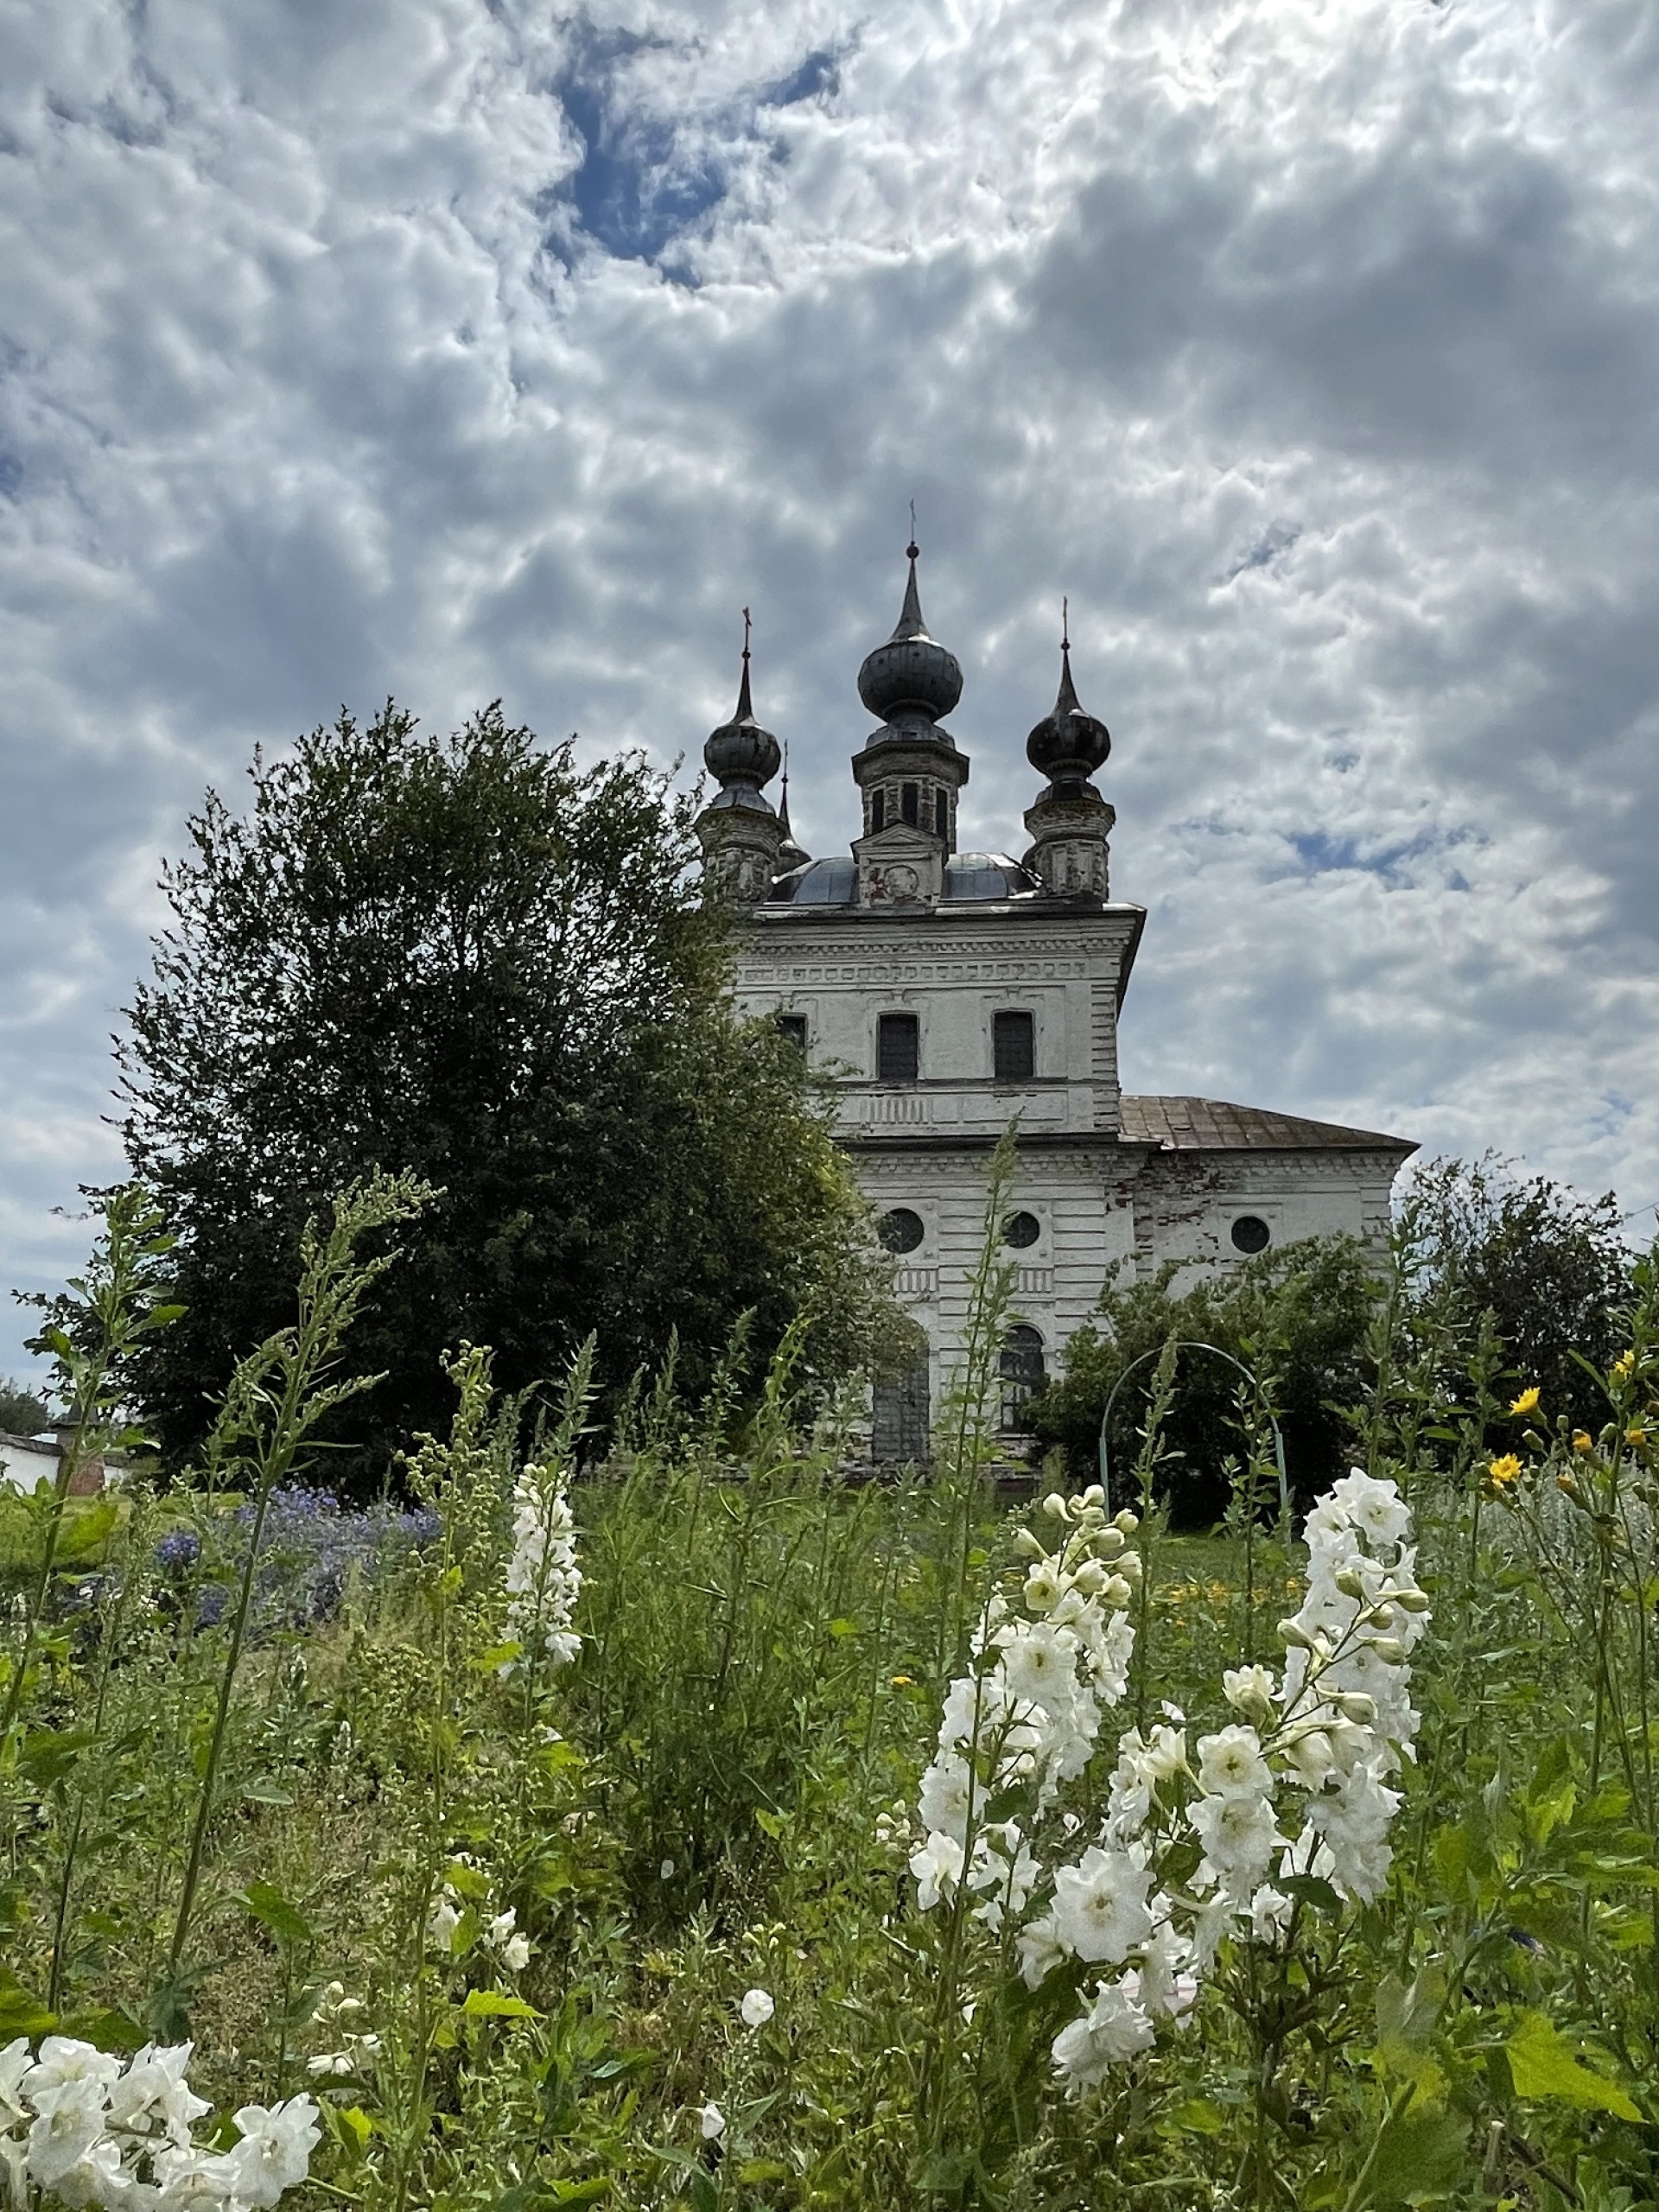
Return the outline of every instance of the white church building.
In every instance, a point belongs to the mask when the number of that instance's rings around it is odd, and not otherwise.
[[[926,1368],[877,1389],[871,1451],[878,1459],[925,1457],[931,1411],[961,1354],[994,1147],[1017,1116],[1017,1175],[1001,1234],[1018,1266],[1019,1319],[1003,1352],[1005,1426],[1095,1306],[1109,1271],[1142,1280],[1166,1260],[1211,1268],[1313,1233],[1383,1234],[1394,1177],[1414,1145],[1392,1136],[1204,1098],[1124,1093],[1119,1077],[1118,1024],[1147,913],[1109,895],[1109,842],[1116,816],[1092,781],[1110,752],[1107,728],[1079,705],[1064,639],[1058,698],[1026,741],[1043,786],[1023,819],[1032,843],[1022,858],[957,850],[957,804],[970,764],[944,724],[963,692],[960,664],[924,626],[912,543],[903,609],[892,637],[863,660],[857,691],[876,723],[851,759],[862,803],[862,828],[846,856],[810,859],[764,790],[780,766],[780,747],[753,714],[747,644],[736,716],[709,736],[703,757],[719,787],[697,823],[709,870],[747,913],[736,980],[741,1004],[774,1017],[816,1067],[838,1079],[840,1132],[898,1264],[897,1287],[930,1344]]]

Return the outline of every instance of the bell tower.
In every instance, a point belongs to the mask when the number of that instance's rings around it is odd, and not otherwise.
[[[762,788],[777,773],[782,756],[779,741],[758,723],[753,710],[750,673],[750,614],[746,607],[740,691],[734,717],[712,732],[703,748],[706,765],[720,787],[695,824],[703,852],[705,880],[741,905],[756,905],[766,899],[788,831]]]
[[[1107,727],[1080,707],[1070,664],[1068,609],[1063,601],[1061,681],[1054,709],[1028,734],[1027,760],[1050,779],[1023,821],[1033,842],[1023,861],[1053,895],[1085,894],[1104,901],[1109,896],[1109,840],[1116,816],[1089,780],[1109,756],[1111,741]]]
[[[858,675],[859,695],[868,710],[883,719],[853,760],[853,772],[863,798],[863,834],[853,842],[859,906],[876,907],[935,904],[943,897],[945,861],[957,848],[957,794],[969,778],[969,764],[940,721],[961,699],[963,675],[955,656],[929,636],[920,608],[917,569],[919,548],[912,539],[906,550],[909,573],[901,613],[891,638],[867,656]]]

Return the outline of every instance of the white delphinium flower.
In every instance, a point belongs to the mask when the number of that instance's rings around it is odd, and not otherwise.
[[[1244,1903],[1267,1873],[1275,1852],[1288,1841],[1276,1827],[1274,1807],[1268,1796],[1201,1796],[1188,1809],[1188,1821],[1204,1846],[1205,1856],[1195,1879],[1200,1888],[1220,1885],[1236,1902]]]
[[[1251,1932],[1256,1942],[1275,1948],[1288,1932],[1294,1909],[1294,1899],[1268,1885],[1263,1885],[1254,1893],[1249,1904]]]
[[[970,1890],[988,1893],[972,1916],[995,1932],[1000,1931],[1006,1919],[1019,1919],[1042,1872],[1015,1821],[990,1825],[976,1837],[973,1866],[968,1879]]]
[[[513,1551],[506,1577],[509,1630],[526,1649],[539,1643],[556,1667],[569,1663],[580,1650],[581,1637],[570,1626],[582,1580],[575,1545],[574,1525],[563,1474],[557,1470],[531,1463],[521,1471],[513,1492]]]
[[[752,2029],[757,2029],[766,2024],[772,2018],[775,2010],[774,2001],[770,1993],[762,1988],[755,1987],[747,1992],[741,2003],[740,2011],[744,2024]]]
[[[1052,2054],[1055,2069],[1065,2082],[1068,2096],[1076,2099],[1103,2081],[1109,2069],[1149,2048],[1155,2038],[1152,2020],[1140,2001],[1140,1979],[1132,1970],[1113,1983],[1101,1985],[1088,2012],[1061,2031],[1052,2042]]]
[[[1183,2024],[1195,2004],[1200,1983],[1192,1969],[1194,1952],[1191,1940],[1179,1933],[1173,1923],[1171,1898],[1161,1893],[1151,1902],[1154,1928],[1143,1946],[1138,1972],[1140,2000],[1150,2014]]]
[[[1063,1964],[1069,1954],[1059,1936],[1052,1912],[1027,1923],[1016,1936],[1016,1951],[1021,1976],[1028,1987],[1035,1990],[1056,1967]]]
[[[942,1829],[930,1833],[922,1845],[909,1856],[909,1870],[918,1884],[918,1904],[922,1910],[930,1910],[943,1900],[947,1902],[953,1897],[963,1872],[965,1854],[960,1840]]]
[[[1090,1847],[1077,1866],[1059,1868],[1055,1874],[1052,1918],[1059,1939],[1069,1952],[1087,1961],[1120,1962],[1151,1934],[1154,1922],[1147,1903],[1152,1878],[1149,1870],[1124,1851]]]
[[[704,2104],[698,2111],[701,2138],[707,2142],[718,2141],[724,2136],[727,2125],[725,2117],[717,2104],[711,2101]]]
[[[247,2105],[232,2115],[242,2138],[225,2157],[232,2180],[231,2194],[239,2204],[264,2208],[273,2207],[285,2190],[307,2178],[310,2153],[321,2138],[316,2106],[308,2096],[300,2095],[271,2106]]]
[[[1254,1727],[1235,1724],[1198,1741],[1198,1784],[1203,1793],[1224,1796],[1254,1797],[1268,1793],[1272,1789],[1272,1775],[1262,1755],[1260,1740]]]

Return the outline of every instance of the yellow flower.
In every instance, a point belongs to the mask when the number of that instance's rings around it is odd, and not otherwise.
[[[1582,1455],[1590,1453],[1593,1449],[1593,1440],[1589,1433],[1582,1429],[1577,1429],[1573,1433],[1572,1446],[1574,1452]]]
[[[1611,1373],[1621,1380],[1628,1379],[1634,1368],[1636,1356],[1633,1349],[1625,1351],[1613,1363]]]
[[[1493,1485],[1500,1490],[1516,1481],[1521,1471],[1521,1462],[1516,1455],[1510,1453],[1500,1456],[1490,1463],[1488,1471]]]
[[[1520,1417],[1533,1413],[1539,1408],[1541,1394],[1539,1387],[1535,1385],[1523,1389],[1510,1407],[1509,1410],[1511,1416]]]
[[[1558,1489],[1569,1496],[1575,1496],[1579,1493],[1576,1478],[1570,1470],[1559,1472],[1556,1480]]]
[[[1646,1429],[1640,1423],[1630,1426],[1625,1432],[1625,1440],[1630,1446],[1639,1448],[1645,1446],[1649,1441]]]
[[[902,1673],[890,1676],[890,1685],[895,1687],[910,1687],[914,1686],[912,1678]]]

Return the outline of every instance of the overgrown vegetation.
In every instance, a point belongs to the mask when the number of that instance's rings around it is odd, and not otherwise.
[[[189,2152],[196,2202],[464,2207],[774,2208],[1466,2208],[1628,2212],[1659,2194],[1655,1603],[1659,1592],[1659,1273],[1638,1268],[1589,1422],[1512,1383],[1489,1323],[1420,1295],[1409,1243],[1388,1271],[1347,1434],[1356,1460],[1300,1539],[1264,1505],[1202,1542],[1170,1534],[1160,1503],[1185,1374],[1166,1344],[1123,1476],[1138,1509],[1115,1523],[1084,1487],[1003,1515],[988,1489],[995,1352],[1010,1287],[991,1233],[976,1287],[976,1370],[959,1379],[933,1481],[848,1488],[842,1415],[801,1380],[798,1325],[751,1382],[741,1344],[699,1395],[661,1371],[598,1427],[580,1354],[529,1463],[482,1351],[449,1362],[445,1430],[411,1443],[412,1513],[344,1542],[341,1512],[295,1496],[331,1402],[360,1381],[348,1333],[398,1279],[385,1241],[416,1234],[423,1192],[380,1179],[351,1192],[308,1243],[298,1308],[245,1360],[189,1478],[105,1500],[9,1500],[3,1535],[12,1592],[0,1757],[8,1947],[0,2024],[29,2056],[55,2027],[105,2052],[191,2035],[191,2083],[237,2122]],[[53,1343],[92,1443],[118,1419],[108,1375],[143,1327],[156,1224],[133,1193],[86,1281],[85,1325]],[[58,2202],[137,2203],[130,2176],[69,2164]],[[137,2173],[160,2139],[120,2132],[86,2060],[78,2094]],[[1242,1408],[1244,1504],[1265,1467],[1261,1418]]]

